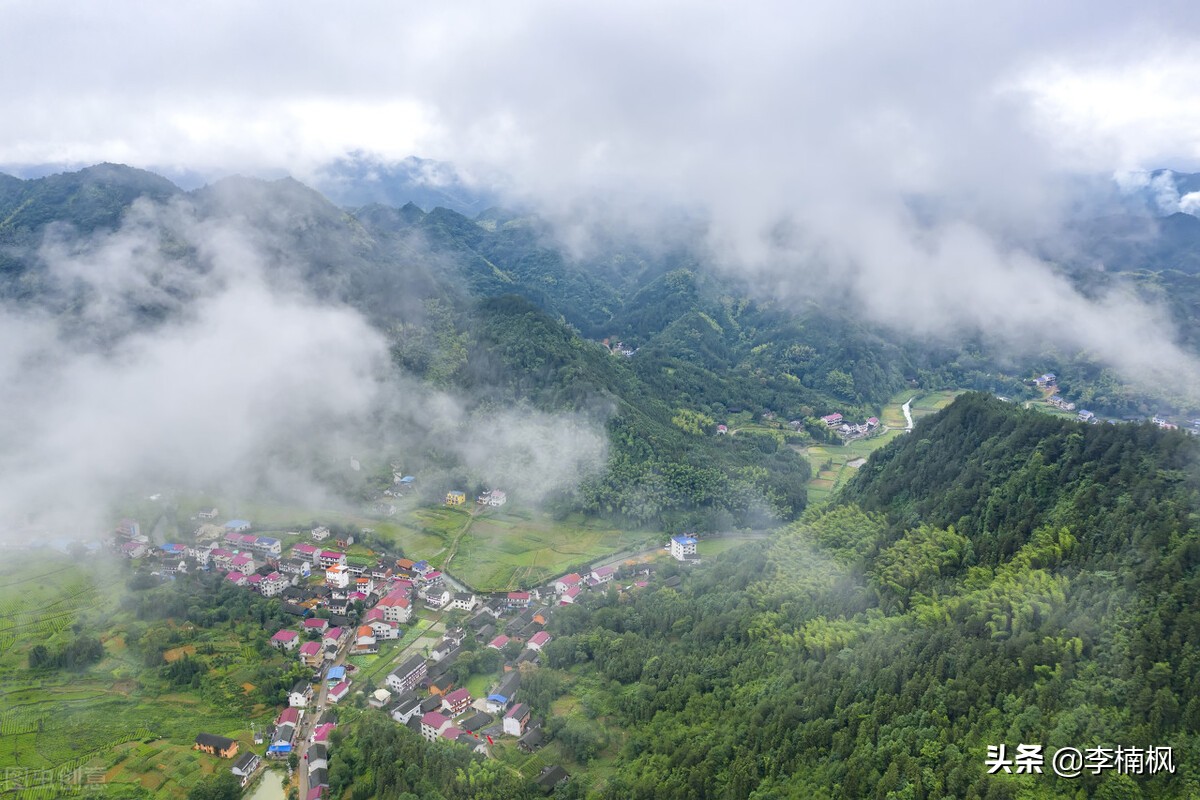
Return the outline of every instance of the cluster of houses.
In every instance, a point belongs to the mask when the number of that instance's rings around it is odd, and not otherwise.
[[[621,341],[615,341],[605,338],[601,342],[612,354],[627,357],[631,357],[637,352],[637,348],[630,347]]]
[[[298,735],[323,681],[327,701],[334,705],[348,696],[353,684],[344,666],[335,664],[340,653],[369,654],[378,652],[380,641],[399,638],[420,604],[428,609],[455,609],[467,614],[461,626],[450,628],[427,655],[413,654],[388,674],[382,687],[371,693],[367,702],[427,739],[457,741],[485,753],[498,736],[514,737],[520,750],[533,753],[544,741],[543,724],[520,699],[522,665],[535,664],[553,637],[545,628],[556,608],[575,603],[589,590],[606,590],[617,575],[612,565],[564,575],[539,588],[486,595],[448,589],[443,574],[426,561],[388,558],[371,566],[354,565],[345,553],[314,544],[330,537],[327,528],[313,528],[311,542],[296,543],[284,557],[279,539],[252,535],[245,520],[231,520],[215,535],[209,530],[204,544],[170,546],[170,559],[178,556],[187,568],[226,570],[226,579],[271,596],[281,595],[284,610],[297,618],[295,624],[272,633],[270,645],[294,656],[313,672],[312,681],[299,681],[289,694],[288,704],[265,730],[255,732],[255,744],[265,744],[265,758],[286,758],[299,746]],[[489,648],[503,654],[504,669],[481,698],[456,683],[454,666],[469,638],[476,648]],[[327,710],[313,723],[306,765],[311,789],[307,800],[319,800],[326,784],[327,741],[337,722]],[[231,759],[238,755],[237,741],[207,733],[197,736],[195,748]],[[246,752],[230,769],[246,786],[262,763],[258,755]],[[696,538],[683,534],[669,540],[671,555],[681,561],[695,560]],[[117,536],[149,548],[135,520],[122,520]],[[560,767],[547,767],[537,782],[549,791],[569,777]],[[627,588],[647,587],[647,580],[637,580]]]
[[[1058,393],[1057,376],[1053,373],[1046,373],[1033,379],[1034,385],[1038,388],[1050,392],[1045,401],[1054,407],[1064,411],[1076,411],[1076,404],[1067,400]],[[1159,415],[1155,415],[1150,420],[1153,425],[1165,430],[1177,430],[1180,426]],[[1097,424],[1104,421],[1091,410],[1083,409],[1078,411],[1077,416],[1078,421]],[[1130,416],[1123,420],[1111,419],[1107,422],[1114,424],[1121,422],[1137,422],[1144,421],[1144,417]],[[1192,426],[1187,432],[1196,435],[1200,435],[1200,420],[1192,420]]]
[[[856,439],[866,437],[879,429],[880,423],[877,417],[870,417],[861,423],[851,423],[845,420],[840,412],[835,412],[820,418],[827,427],[834,429],[843,439]]]
[[[1051,405],[1061,410],[1070,412],[1076,410],[1076,404],[1068,400],[1059,394],[1055,393],[1047,398],[1047,402]]]
[[[507,501],[507,496],[505,492],[499,489],[491,489],[478,496],[476,501],[478,505],[492,508],[503,506]],[[453,490],[447,493],[444,500],[445,505],[453,507],[465,505],[467,498],[466,492]]]
[[[294,652],[304,665],[319,670],[328,686],[326,697],[333,704],[347,696],[352,686],[343,666],[326,666],[336,659],[340,648],[349,645],[351,653],[377,653],[379,639],[400,638],[402,625],[410,621],[419,602],[429,609],[450,608],[470,613],[462,625],[449,629],[427,655],[413,654],[386,675],[384,686],[372,692],[367,701],[428,740],[451,740],[483,752],[500,736],[512,736],[523,751],[534,752],[544,740],[542,721],[534,718],[528,705],[519,701],[522,664],[535,663],[553,637],[544,628],[557,606],[573,604],[586,591],[606,588],[616,577],[615,567],[597,567],[586,574],[570,573],[536,589],[483,596],[468,592],[450,593],[444,586],[443,576],[426,562],[400,558],[378,578],[368,572],[363,589],[369,604],[356,627],[336,617],[329,620],[308,615],[298,626],[277,631],[271,638],[272,645],[286,652]],[[466,687],[457,685],[452,670],[469,636],[477,645],[504,653],[505,669],[483,697],[474,697]],[[313,688],[303,681],[289,694],[289,707],[281,713],[267,735],[267,757],[282,757],[290,753],[301,715],[312,700]],[[548,767],[536,782],[550,789],[570,777],[559,767]],[[325,570],[339,577],[326,580],[329,601],[340,588],[341,576],[336,562]],[[296,545],[292,555],[309,553],[306,545]],[[310,785],[319,786],[320,775],[312,775]],[[313,740],[321,742],[319,726]],[[310,746],[309,769],[314,769]]]
[[[544,743],[543,721],[533,717],[531,707],[520,701],[521,665],[535,664],[553,636],[544,628],[557,607],[574,603],[585,591],[606,588],[617,574],[613,567],[599,567],[584,574],[572,572],[536,589],[482,596],[466,593],[453,594],[452,607],[472,613],[461,626],[450,628],[426,656],[414,653],[385,676],[385,688],[375,692],[368,702],[430,741],[453,741],[485,754],[499,736],[515,737],[519,749],[532,753]],[[468,687],[457,685],[452,668],[469,637],[479,645],[504,654],[504,670],[482,697],[474,697]],[[570,776],[558,766],[546,768],[536,781],[549,791]]]

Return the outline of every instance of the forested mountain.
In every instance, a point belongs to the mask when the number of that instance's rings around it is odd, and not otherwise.
[[[575,699],[555,729],[578,774],[565,795],[616,798],[1141,798],[1182,798],[1199,794],[1200,704],[1193,691],[1200,637],[1196,566],[1200,560],[1194,439],[1146,425],[1094,426],[1054,419],[977,394],[968,395],[876,454],[834,505],[812,512],[765,544],[745,546],[686,573],[680,586],[597,596],[554,615],[544,663],[526,698],[543,714],[564,691]],[[1174,773],[1120,774],[1115,767],[1069,779],[1054,776],[1049,759],[1058,748],[1173,747]],[[1042,744],[1047,758],[1043,774],[987,774],[988,745]],[[370,751],[371,728],[362,728],[356,746]],[[390,796],[388,786],[376,785],[374,797]]]
[[[821,425],[806,424],[791,437],[744,435],[716,438],[716,426],[738,412],[805,421],[837,410],[852,419],[877,415],[885,401],[903,388],[954,386],[1028,397],[1019,375],[1006,374],[1005,357],[969,340],[955,343],[915,341],[865,324],[843,309],[816,305],[779,307],[684,247],[652,251],[613,237],[584,258],[569,255],[540,220],[493,208],[473,219],[449,209],[378,205],[343,210],[297,181],[230,178],[188,193],[153,174],[109,164],[31,181],[0,180],[0,298],[53,311],[84,341],[106,342],[137,326],[153,326],[184,312],[211,269],[210,256],[181,244],[171,225],[224,226],[249,237],[270,281],[300,280],[318,299],[351,304],[389,336],[397,365],[433,386],[461,392],[472,404],[501,403],[598,414],[607,420],[611,458],[607,472],[557,504],[635,522],[704,529],[791,519],[803,509],[808,465],[790,446],[822,434]],[[134,311],[115,332],[74,316],[91,291],[80,271],[107,269],[102,263],[87,266],[93,236],[115,231],[139,243],[128,251],[156,250],[170,269],[154,267],[142,278],[156,290],[134,298]],[[1066,357],[1028,370],[1058,368],[1071,389],[1099,410],[1144,411],[1147,401],[1128,388]],[[65,277],[55,266],[64,253],[78,262]],[[1186,314],[1193,293],[1179,291],[1174,300]]]
[[[457,392],[476,408],[499,403],[584,412],[607,420],[611,460],[607,472],[556,504],[638,524],[654,522],[672,529],[755,525],[794,517],[804,508],[808,463],[779,436],[715,436],[717,426],[735,412],[802,420],[834,411],[864,418],[923,372],[903,348],[839,311],[809,308],[800,314],[756,301],[735,281],[712,271],[686,250],[653,253],[615,241],[589,260],[570,257],[540,221],[493,209],[474,220],[444,208],[368,206],[345,211],[297,181],[232,178],[186,193],[155,175],[115,165],[104,166],[30,181],[4,180],[0,215],[4,257],[0,298],[56,314],[84,347],[111,342],[133,330],[162,324],[183,313],[213,280],[214,255],[188,242],[189,228],[234,231],[249,242],[268,279],[286,288],[297,277],[317,299],[353,305],[389,337],[397,365],[432,386]],[[107,280],[106,290],[127,291],[132,315],[76,318],[94,293],[96,279]],[[113,258],[142,271],[128,287],[99,273],[125,268]]]

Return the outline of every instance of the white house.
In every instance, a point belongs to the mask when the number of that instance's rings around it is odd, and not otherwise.
[[[491,507],[499,507],[504,505],[507,500],[506,493],[498,489],[494,489],[478,497],[477,503]]]
[[[615,573],[615,568],[611,566],[607,566],[592,570],[590,577],[599,584],[607,583],[612,581]]]
[[[432,743],[442,732],[451,726],[451,719],[438,712],[432,711],[425,714],[421,720],[421,730],[422,736]]]
[[[477,603],[477,597],[472,593],[455,593],[450,607],[455,609],[459,609],[467,611],[473,610]]]
[[[504,733],[515,736],[521,736],[524,732],[530,716],[530,711],[528,706],[523,703],[518,703],[511,708],[505,715],[503,719],[503,727]]]
[[[571,573],[558,579],[554,583],[554,588],[556,592],[560,594],[564,592],[570,587],[579,585],[582,579],[578,573]]]
[[[684,561],[696,556],[697,550],[697,539],[693,537],[685,534],[672,537],[669,545],[671,556],[680,561]]]
[[[293,688],[289,695],[289,706],[296,708],[306,708],[309,699],[310,691],[310,687],[307,683],[299,682]]]
[[[387,687],[393,691],[399,693],[407,692],[415,688],[427,675],[427,665],[424,658],[415,654],[390,673],[385,680]]]
[[[296,631],[284,629],[279,631],[273,636],[271,641],[272,645],[282,650],[289,652],[299,646],[300,640],[299,635]]]
[[[325,582],[326,586],[336,589],[345,589],[349,587],[351,576],[349,570],[343,565],[339,564],[335,564],[326,568],[325,575]]]
[[[382,620],[377,620],[370,623],[369,627],[373,634],[375,639],[382,640],[399,638],[399,627],[397,623],[390,622]]]
[[[411,604],[406,592],[402,590],[395,590],[385,595],[374,607],[383,610],[383,619],[390,622],[407,623],[412,613]]]

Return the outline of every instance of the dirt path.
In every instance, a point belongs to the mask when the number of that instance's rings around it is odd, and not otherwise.
[[[913,429],[914,423],[911,411],[911,403],[918,397],[915,395],[902,405],[902,410],[906,420],[906,426],[905,431],[910,431]]]
[[[441,570],[444,574],[449,570],[453,557],[456,555],[460,542],[469,530],[476,514],[472,511],[468,516],[467,522],[463,527],[456,535],[449,548],[446,558],[442,562]]]

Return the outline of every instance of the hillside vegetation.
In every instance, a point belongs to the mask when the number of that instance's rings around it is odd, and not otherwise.
[[[687,574],[679,588],[608,595],[556,614],[542,672],[558,689],[534,702],[543,714],[564,690],[577,699],[577,723],[594,732],[594,748],[561,750],[582,775],[573,794],[612,798],[1075,798],[1179,798],[1200,792],[1196,769],[1200,704],[1193,691],[1200,636],[1195,569],[1200,551],[1196,519],[1195,442],[1183,435],[1141,426],[1087,426],[1028,412],[978,394],[964,396],[876,454],[832,506],[808,514],[768,543],[743,545]],[[1176,772],[1134,776],[1110,770],[1066,780],[1052,775],[1048,756],[1060,747],[1094,748],[1172,746]],[[1047,757],[1044,775],[986,774],[987,746],[1042,743]]]

